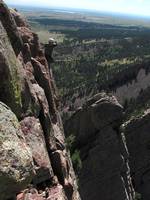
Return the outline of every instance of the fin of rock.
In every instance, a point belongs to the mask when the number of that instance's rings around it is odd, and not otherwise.
[[[130,164],[132,178],[135,189],[140,195],[141,193],[141,199],[148,200],[150,196],[150,159],[149,161],[150,153],[150,136],[149,132],[150,128],[150,111],[149,109],[144,112],[144,114],[129,121],[125,124],[124,125],[124,131],[126,139],[128,150],[130,154],[129,164]]]
[[[79,200],[80,198],[77,187],[76,180],[69,154],[66,148],[64,134],[61,120],[58,108],[57,99],[57,94],[49,64],[46,59],[44,50],[39,43],[38,36],[32,32],[26,22],[17,11],[9,10],[2,0],[0,0],[0,76],[1,80],[0,87],[0,101],[6,104],[0,104],[0,154],[3,155],[0,159],[0,199],[6,200],[9,198],[23,199],[37,199],[41,200],[46,199],[69,200]],[[10,106],[10,109],[5,106]]]
[[[84,200],[97,200],[101,199],[106,200],[133,200],[135,195],[131,180],[129,164],[129,157],[128,152],[125,141],[124,136],[119,130],[123,117],[123,109],[121,105],[117,102],[116,98],[112,96],[108,96],[104,93],[96,95],[85,103],[81,109],[77,112],[66,122],[65,126],[66,134],[72,133],[76,136],[75,149],[78,149],[80,152],[80,156],[82,164],[81,170],[79,174],[79,182],[81,198]]]

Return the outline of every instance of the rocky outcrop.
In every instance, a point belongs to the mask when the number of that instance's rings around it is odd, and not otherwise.
[[[113,95],[115,95],[119,102],[122,104],[126,101],[125,100],[137,99],[140,94],[140,92],[146,90],[150,85],[150,74],[148,70],[143,68],[147,68],[149,68],[149,62],[146,66],[146,64],[144,65],[143,63],[143,66],[144,67],[139,69],[138,74],[137,72],[136,78],[134,78],[128,82],[125,83],[118,87],[113,91],[112,92]]]
[[[82,168],[79,174],[79,181],[81,196],[83,200],[97,200],[101,199],[106,200],[112,200],[116,199],[121,200],[130,200],[134,199],[134,190],[132,186],[130,174],[130,169],[128,163],[128,157],[129,159],[128,151],[126,146],[124,134],[119,132],[119,127],[122,121],[123,115],[123,109],[122,107],[113,96],[108,96],[104,93],[98,94],[91,99],[86,102],[83,107],[78,110],[65,124],[65,128],[67,135],[74,134],[76,137],[75,145],[73,148],[80,150],[80,158],[82,162]]]
[[[1,22],[0,23],[0,75],[1,79],[0,90],[0,100],[4,102],[9,106],[11,106],[12,110],[18,115],[21,115],[21,77],[19,77],[19,71],[23,68],[21,65],[21,64],[16,58],[15,54],[11,45],[8,36],[7,38],[7,34]]]
[[[77,191],[76,180],[70,159],[69,154],[66,149],[64,134],[61,120],[58,109],[56,89],[54,83],[51,70],[49,68],[50,66],[45,56],[45,52],[42,48],[38,40],[38,36],[32,32],[27,24],[17,12],[13,10],[9,10],[2,0],[0,0],[0,76],[1,80],[0,89],[0,101],[8,105],[17,117],[19,121],[14,117],[15,121],[15,125],[11,119],[11,115],[14,116],[9,109],[4,107],[4,112],[0,113],[1,117],[6,115],[6,119],[1,122],[3,126],[0,126],[0,137],[2,137],[0,145],[0,149],[5,148],[2,154],[6,155],[7,145],[8,145],[11,151],[8,157],[10,160],[9,165],[4,169],[0,167],[0,174],[5,174],[0,177],[0,192],[3,200],[7,200],[8,196],[12,198],[16,196],[17,200],[21,199],[22,200],[26,199],[30,200],[35,199],[43,200],[44,199],[75,200],[80,199],[79,195]],[[6,171],[10,171],[11,176],[5,176]],[[3,133],[7,133],[7,137],[3,137]],[[34,185],[27,187],[29,182]],[[5,182],[6,180],[5,188],[1,187]],[[7,130],[8,125],[10,125],[10,129]],[[27,145],[28,149],[24,149]],[[22,164],[22,168],[18,167]],[[32,155],[30,158],[28,154]],[[32,172],[32,171],[34,171],[34,177]],[[2,165],[2,159],[0,165]],[[20,127],[18,127],[20,122]],[[21,178],[23,176],[23,181]]]
[[[14,194],[20,191],[18,190],[24,189],[25,186],[31,182],[34,171],[32,156],[32,155],[29,148],[27,147],[24,136],[21,130],[20,125],[16,117],[8,107],[4,104],[0,102],[0,199],[5,199],[16,195]]]
[[[36,171],[36,175],[33,179],[33,181],[35,184],[43,182],[46,180],[50,179],[54,176],[50,161],[46,147],[46,145],[44,135],[39,119],[37,119],[34,117],[26,117],[20,122],[22,131],[23,131],[26,141],[26,142],[30,148],[34,162],[35,169]]]
[[[132,180],[136,191],[142,195],[142,199],[145,200],[149,200],[150,194],[150,189],[149,191],[150,185],[150,137],[149,133],[150,127],[150,110],[146,110],[144,114],[142,116],[134,118],[134,119],[129,121],[125,124],[124,125],[125,133],[127,144],[128,149],[130,154],[129,164],[130,164]]]
[[[5,200],[15,199],[18,200],[80,200],[76,180],[69,153],[66,148],[64,132],[61,119],[59,112],[59,102],[51,68],[51,62],[53,62],[52,51],[56,44],[52,39],[44,47],[40,45],[37,35],[31,31],[26,21],[22,18],[20,14],[14,10],[9,10],[5,4],[0,0],[0,76],[1,80],[0,87],[0,199]],[[90,99],[82,102],[83,106],[65,123],[66,136],[75,135],[75,141],[72,147],[73,152],[80,152],[80,155],[74,154],[74,163],[76,158],[82,163],[82,167],[78,173],[80,190],[81,194],[83,200],[132,200],[136,197],[134,190],[142,195],[142,199],[149,200],[150,193],[149,190],[150,185],[149,172],[149,144],[150,140],[149,135],[149,130],[150,110],[140,117],[130,121],[124,124],[124,131],[120,133],[123,116],[123,108],[114,97],[102,93],[96,95]],[[149,78],[149,74],[147,74],[149,63],[144,67],[140,66],[140,71],[136,70],[137,81],[132,81],[134,77],[131,76],[132,83],[127,85],[132,88],[132,95],[137,96],[141,89],[146,89]],[[141,82],[139,90],[135,90]],[[149,98],[149,93],[146,93],[146,98]],[[80,163],[75,163],[76,167]]]
[[[3,2],[2,0],[0,2],[0,19],[2,23],[5,28],[11,42],[13,48],[17,56],[18,54],[22,48],[23,46],[23,42],[19,33],[17,29],[16,23],[14,17],[11,15],[10,10],[8,13],[8,9],[7,7]]]

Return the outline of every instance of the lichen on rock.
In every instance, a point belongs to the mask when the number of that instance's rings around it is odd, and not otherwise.
[[[33,168],[33,164],[32,155],[29,148],[27,146],[25,142],[25,139],[21,130],[20,125],[16,117],[12,112],[6,105],[1,102],[0,103],[0,199],[6,199],[7,196],[10,197],[21,190],[22,189],[31,181],[34,173]]]
[[[14,52],[11,45],[6,32],[3,27],[1,23],[0,21],[0,23],[0,68],[0,75],[1,79],[0,92],[0,100],[3,101],[6,99],[5,103],[7,103],[18,116],[21,111],[21,81],[19,75],[19,70],[21,70],[21,63],[17,60]]]

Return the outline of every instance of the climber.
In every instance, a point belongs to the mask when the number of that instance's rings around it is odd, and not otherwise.
[[[57,42],[52,38],[48,38],[50,39],[48,41],[50,46],[57,46]]]
[[[52,53],[55,46],[56,47],[57,46],[57,42],[52,38],[49,38],[48,43],[49,44],[45,44],[45,56],[48,62],[48,64],[55,62],[54,61],[52,57]]]

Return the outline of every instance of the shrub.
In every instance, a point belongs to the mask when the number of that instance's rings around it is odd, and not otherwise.
[[[135,200],[141,200],[141,194],[140,194],[136,192],[135,195]]]
[[[74,146],[75,142],[75,137],[72,133],[70,136],[66,138],[66,143],[67,147],[70,151],[71,155],[71,159],[73,164],[73,166],[75,170],[75,171],[77,175],[79,171],[80,171],[82,167],[82,162],[80,156],[80,151],[74,147],[75,145]]]

